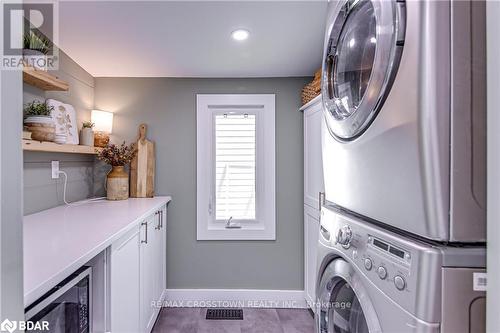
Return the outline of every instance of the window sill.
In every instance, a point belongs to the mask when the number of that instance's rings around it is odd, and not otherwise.
[[[197,234],[197,240],[276,240],[275,230],[266,229],[262,226],[252,226],[244,225],[240,228],[226,228],[223,226],[219,227],[215,226],[210,226],[206,229],[200,230],[198,227]],[[274,226],[274,222],[272,225]]]

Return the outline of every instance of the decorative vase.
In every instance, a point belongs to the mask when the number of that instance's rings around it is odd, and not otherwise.
[[[81,132],[80,133],[80,145],[91,146],[91,147],[94,146],[94,130],[93,132],[92,128],[82,128]]]
[[[125,170],[124,166],[112,166],[112,170],[107,176],[106,184],[107,186],[107,200],[124,200],[129,198],[129,175]]]
[[[46,141],[53,142],[55,139],[56,126],[51,116],[30,116],[25,119],[24,123],[28,131],[32,133],[31,138],[32,140],[41,141]]]

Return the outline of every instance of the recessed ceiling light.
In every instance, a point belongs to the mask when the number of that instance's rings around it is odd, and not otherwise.
[[[246,40],[249,36],[249,31],[244,29],[237,29],[231,33],[232,38],[235,40],[240,41]]]

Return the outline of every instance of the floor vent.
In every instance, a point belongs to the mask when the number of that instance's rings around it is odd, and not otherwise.
[[[243,320],[243,310],[241,309],[207,309],[206,315],[206,319],[209,320]]]

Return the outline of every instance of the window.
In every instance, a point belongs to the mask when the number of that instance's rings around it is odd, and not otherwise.
[[[197,240],[275,240],[275,95],[197,95]]]

